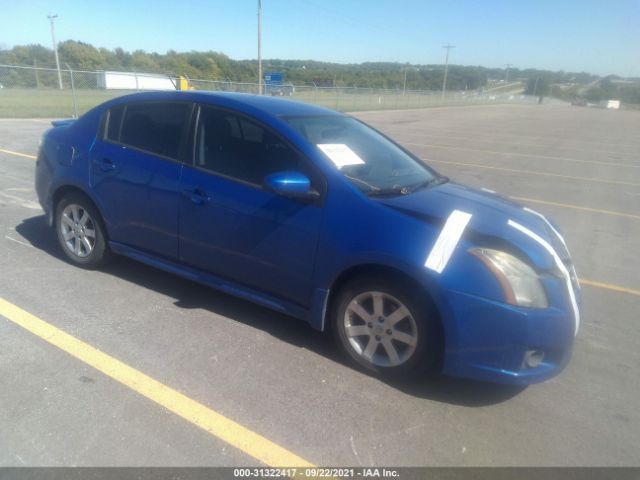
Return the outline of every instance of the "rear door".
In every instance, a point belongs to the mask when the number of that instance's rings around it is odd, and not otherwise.
[[[90,174],[92,187],[98,198],[107,224],[110,240],[173,259],[178,257],[178,203],[180,188],[179,180],[182,166],[181,159],[193,104],[185,102],[138,102],[112,108],[108,113],[102,138],[97,139],[91,152]]]
[[[185,194],[181,200],[180,223],[180,250],[181,260],[198,268],[281,297],[304,306],[309,304],[312,277],[323,213],[321,202],[312,204],[280,196],[263,189],[261,184],[266,175],[280,171],[300,171],[310,177],[313,186],[322,193],[323,181],[302,156],[281,138],[257,122],[229,111],[203,106],[200,110],[193,164],[183,166],[182,187]]]

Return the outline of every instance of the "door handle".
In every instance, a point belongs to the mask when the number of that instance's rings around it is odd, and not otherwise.
[[[94,160],[94,164],[98,166],[101,171],[105,172],[112,171],[116,169],[116,166],[111,159],[107,158],[103,158],[99,160]]]
[[[197,205],[203,205],[209,202],[211,198],[205,191],[199,188],[194,189],[185,191],[184,193],[191,201],[193,203]]]

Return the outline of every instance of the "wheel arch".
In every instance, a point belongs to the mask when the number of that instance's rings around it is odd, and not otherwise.
[[[435,298],[435,294],[423,283],[410,274],[393,266],[371,263],[367,263],[352,266],[338,274],[331,284],[327,298],[322,325],[324,331],[331,331],[331,325],[330,316],[336,307],[336,302],[343,287],[357,278],[370,278],[375,277],[389,280],[395,284],[401,284],[423,298],[427,303],[429,309],[433,312],[438,334],[436,361],[436,370],[441,369],[446,347],[446,331],[443,315]]]
[[[101,222],[104,228],[104,233],[108,240],[109,236],[108,229],[108,225],[101,208],[92,196],[82,188],[76,185],[70,184],[64,184],[57,187],[52,194],[52,209],[54,214],[51,216],[52,220],[52,224],[56,222],[54,218],[58,203],[64,196],[73,193],[79,194],[87,198],[100,215],[99,221]]]
[[[326,321],[328,316],[332,310],[339,293],[344,286],[356,278],[377,277],[383,277],[402,284],[413,290],[417,293],[424,294],[426,299],[429,303],[437,317],[443,336],[444,330],[442,323],[442,316],[432,293],[424,284],[420,282],[411,275],[397,268],[390,266],[381,264],[367,263],[352,266],[341,272],[332,282],[329,289],[323,321],[324,330],[330,329],[330,322]]]

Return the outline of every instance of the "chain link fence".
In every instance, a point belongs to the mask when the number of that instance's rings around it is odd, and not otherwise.
[[[105,71],[83,71],[64,68],[58,73],[57,69],[4,65],[0,65],[0,118],[47,118],[76,116],[109,99],[142,90],[175,89],[180,81],[180,76],[129,72],[122,72],[114,74],[126,79],[116,88],[111,88],[105,83]],[[263,84],[265,95],[274,95],[319,105],[341,111],[350,111],[421,108],[441,106],[509,103],[535,103],[537,98],[516,93],[484,93],[480,91],[460,91],[448,92],[443,96],[440,91],[426,91],[394,89],[347,87],[320,87],[312,85],[287,85],[277,87]],[[189,79],[188,84],[191,89],[207,91],[239,92],[257,94],[259,89],[258,83],[253,83],[213,80]]]

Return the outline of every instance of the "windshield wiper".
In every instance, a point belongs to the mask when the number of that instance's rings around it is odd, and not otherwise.
[[[364,193],[368,196],[373,197],[394,196],[407,195],[421,189],[442,184],[449,181],[449,177],[443,176],[435,177],[425,181],[423,181],[413,185],[405,186],[395,185],[388,188],[381,188],[371,184],[361,179],[345,175],[349,179],[370,189]]]
[[[405,186],[393,186],[393,187],[381,189],[381,188],[367,192],[367,195],[371,197],[389,196],[400,195],[406,195],[412,192],[411,191],[410,188]]]
[[[369,196],[378,197],[383,196],[406,195],[413,193],[418,190],[442,184],[449,181],[448,177],[444,176],[439,176],[408,186],[402,186],[396,185],[392,187],[383,189],[372,190],[366,193]]]
[[[344,174],[345,177],[354,182],[369,188],[369,190],[370,191],[364,192],[368,194],[371,192],[377,192],[381,190],[380,188],[365,181],[361,179]]]
[[[449,178],[445,176],[438,176],[440,177],[435,177],[425,181],[407,187],[411,193],[412,193],[421,189],[434,186],[440,185],[449,181]]]

